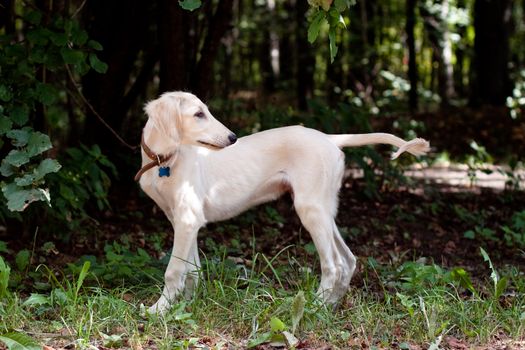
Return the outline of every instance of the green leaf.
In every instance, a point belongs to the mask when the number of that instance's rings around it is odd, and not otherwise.
[[[285,330],[286,326],[285,325],[280,319],[276,317],[272,317],[270,321],[270,327],[272,332],[275,333],[281,332]]]
[[[10,183],[2,188],[2,192],[8,201],[7,204],[9,211],[23,211],[27,206],[33,202],[38,201],[46,201],[50,206],[50,199],[48,190],[44,189],[37,188],[31,189],[25,189],[21,188],[14,183]]]
[[[30,158],[28,154],[24,151],[15,150],[11,150],[8,154],[4,159],[7,163],[17,168],[29,162]]]
[[[73,25],[74,23],[71,33],[71,39],[74,44],[79,46],[83,46],[88,41],[89,37],[86,31],[80,28],[78,22],[74,22]]]
[[[85,56],[83,52],[78,50],[73,49],[66,47],[64,47],[59,50],[63,59],[66,64],[71,64],[76,65],[80,64],[85,61]]]
[[[11,332],[0,335],[0,341],[6,345],[9,350],[41,350],[42,348],[33,338],[25,334],[17,332]]]
[[[49,40],[49,36],[51,33],[48,29],[42,28],[37,28],[32,30],[28,31],[27,36],[28,41],[34,44],[39,46],[43,46],[47,44]]]
[[[52,145],[49,136],[40,132],[33,132],[30,136],[28,141],[27,150],[28,155],[31,157],[38,155],[52,148]]]
[[[335,7],[339,12],[341,12],[345,10],[349,7],[349,3],[348,0],[336,0],[334,1]]]
[[[32,185],[44,178],[47,174],[56,172],[62,167],[55,159],[46,158],[40,162],[39,166],[32,171],[34,172],[24,174],[24,176],[19,178],[15,179],[15,183],[19,186],[27,186]]]
[[[15,129],[8,132],[7,132],[6,136],[11,139],[12,139],[12,142],[13,146],[18,147],[23,147],[27,144],[31,134],[32,129],[28,128],[24,128],[22,129]]]
[[[53,86],[49,84],[41,83],[40,82],[37,86],[36,91],[36,95],[39,101],[45,105],[49,106],[50,105],[54,104],[58,99],[58,93],[57,89]]]
[[[99,59],[96,54],[92,53],[90,53],[89,56],[89,62],[91,67],[97,72],[103,74],[107,72],[108,66],[107,64],[99,60]]]
[[[8,286],[10,274],[11,269],[10,269],[9,265],[6,264],[1,255],[0,258],[0,300],[8,294]]]
[[[78,295],[78,291],[79,292],[82,285],[91,265],[90,261],[85,261],[83,265],[82,269],[78,277],[76,284],[76,291],[75,295]]]
[[[22,305],[23,306],[32,306],[49,305],[50,303],[50,298],[46,295],[41,294],[37,293],[31,293],[30,297],[27,298]]]
[[[451,275],[454,281],[456,281],[464,288],[470,291],[475,294],[476,292],[469,275],[463,268],[460,268],[456,267],[451,271]]]
[[[267,332],[259,335],[254,339],[249,340],[247,346],[249,347],[247,348],[252,348],[267,342],[271,340],[272,334],[271,332]]]
[[[470,230],[466,231],[463,235],[464,238],[471,239],[475,239],[475,232],[473,230]]]
[[[311,44],[315,42],[320,32],[320,30],[323,24],[327,22],[325,13],[319,10],[313,18],[309,26],[308,31],[308,40]]]
[[[184,10],[193,11],[197,9],[201,6],[201,0],[179,0],[179,3],[180,7],[184,9]]]
[[[97,41],[93,40],[89,40],[87,44],[88,46],[89,47],[95,50],[99,51],[103,50],[103,46]]]
[[[508,284],[508,277],[505,276],[500,279],[496,285],[495,289],[495,293],[494,297],[497,299],[499,299],[506,289]]]
[[[8,87],[4,85],[0,85],[0,100],[6,102],[10,101],[13,97],[13,94]]]
[[[29,118],[29,108],[26,106],[15,106],[11,112],[10,117],[13,122],[19,126],[22,126],[26,124]]]
[[[0,135],[2,135],[6,133],[11,130],[13,124],[11,120],[5,116],[0,116]]]
[[[16,264],[19,271],[24,271],[29,264],[30,257],[30,253],[29,250],[25,249],[20,251],[19,251],[15,259]]]
[[[66,34],[65,33],[61,33],[51,32],[49,36],[54,45],[59,46],[65,46],[68,42],[68,38]]]
[[[292,333],[295,334],[296,329],[300,322],[303,317],[306,301],[303,291],[299,291],[294,298],[291,309],[292,329]]]

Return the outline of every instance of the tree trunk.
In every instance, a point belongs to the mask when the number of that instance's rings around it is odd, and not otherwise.
[[[297,0],[295,13],[297,25],[296,30],[296,36],[297,50],[296,54],[297,60],[296,76],[298,109],[304,111],[308,109],[308,105],[307,101],[312,98],[314,86],[314,76],[315,62],[314,49],[307,39],[307,33],[308,25],[306,17],[306,14],[309,8],[307,1],[301,0]]]
[[[196,65],[196,68],[191,77],[191,86],[195,94],[202,98],[208,97],[211,92],[211,88],[213,85],[213,65],[223,38],[226,32],[230,29],[233,16],[233,0],[221,0],[218,4],[214,14],[211,18],[207,30],[205,40],[199,55],[200,59]]]
[[[418,75],[416,59],[415,38],[414,34],[415,20],[415,9],[417,5],[417,0],[406,0],[406,23],[405,27],[407,40],[408,54],[408,76],[410,84],[409,99],[409,108],[412,113],[418,110],[418,95],[417,91],[418,79]]]
[[[98,113],[117,133],[121,133],[126,112],[122,108],[125,104],[125,97],[139,52],[143,49],[144,43],[148,41],[148,26],[150,22],[147,17],[150,12],[147,3],[139,0],[129,0],[124,6],[119,2],[106,2],[99,0],[94,0],[87,3],[84,13],[84,18],[89,37],[100,42],[104,49],[98,53],[99,58],[108,64],[108,70],[106,74],[100,74],[91,70],[83,79],[83,92],[90,103]],[[98,143],[104,151],[120,145],[116,139],[89,110],[87,113],[84,131],[80,141],[90,144]]]
[[[483,105],[505,106],[506,98],[510,93],[512,88],[509,72],[508,64],[509,58],[509,40],[512,16],[512,0],[476,0],[474,7],[474,25],[475,29],[474,54],[472,69],[471,104],[476,106]]]
[[[447,18],[449,10],[448,0],[442,0],[439,12],[429,9],[426,4],[421,3],[419,7],[420,13],[424,21],[424,25],[433,50],[433,55],[438,65],[437,71],[438,89],[438,93],[441,99],[441,105],[446,108],[450,103],[450,99],[454,97],[455,93],[454,89],[451,42],[449,37],[450,35],[446,18]]]
[[[189,82],[192,69],[192,59],[194,50],[192,37],[195,35],[192,27],[192,13],[181,8],[177,1],[165,0],[159,0],[159,18],[158,31],[160,51],[160,78],[159,93],[175,90],[189,90],[190,86]]]

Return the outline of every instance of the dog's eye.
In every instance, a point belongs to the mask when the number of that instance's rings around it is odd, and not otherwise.
[[[202,119],[206,117],[205,113],[201,111],[200,111],[196,113],[195,112],[194,117]]]

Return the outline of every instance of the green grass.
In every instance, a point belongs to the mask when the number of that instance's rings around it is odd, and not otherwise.
[[[270,340],[286,342],[283,333],[291,334],[296,323],[295,337],[313,347],[329,344],[337,348],[351,348],[353,343],[382,348],[408,348],[412,344],[427,346],[437,343],[446,336],[452,336],[471,344],[487,344],[496,336],[522,340],[525,333],[525,278],[521,272],[513,269],[487,277],[486,282],[469,287],[464,274],[462,279],[436,265],[417,262],[408,262],[400,266],[380,265],[372,259],[360,262],[364,278],[364,288],[352,288],[336,310],[324,306],[316,297],[317,275],[293,259],[268,258],[256,253],[250,262],[242,265],[214,257],[204,260],[200,284],[191,300],[181,300],[163,317],[141,317],[142,303],[151,304],[160,293],[160,285],[147,284],[131,287],[105,288],[93,283],[89,286],[88,263],[72,278],[54,281],[51,292],[27,296],[7,290],[0,302],[0,334],[14,331],[29,335],[41,344],[62,347],[73,344],[82,349],[100,345],[117,348],[134,348],[184,349],[199,345],[212,349],[220,349],[227,345],[238,348]],[[500,281],[506,279],[504,290],[497,294],[494,276]]]

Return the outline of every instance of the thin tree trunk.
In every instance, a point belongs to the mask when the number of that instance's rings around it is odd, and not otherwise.
[[[407,39],[408,55],[408,76],[410,84],[409,99],[409,108],[412,113],[418,110],[418,94],[417,92],[418,78],[416,55],[414,30],[415,24],[415,9],[417,5],[417,0],[406,0],[406,25],[405,27]]]
[[[486,105],[505,106],[506,98],[510,93],[512,88],[509,72],[508,64],[510,47],[509,46],[509,40],[512,16],[512,0],[476,0],[474,8],[474,25],[476,34],[474,44],[474,58],[472,68],[471,103],[474,105]]]
[[[189,77],[192,70],[187,55],[192,53],[189,28],[191,24],[190,19],[191,13],[182,9],[177,1],[165,0],[159,0],[159,28],[158,32],[160,45],[160,84],[159,88],[160,92],[175,90],[189,90]]]
[[[304,111],[308,109],[308,99],[312,98],[314,86],[314,73],[315,65],[314,48],[309,43],[307,39],[307,25],[306,14],[309,8],[307,1],[301,0],[297,0],[296,7],[296,17],[297,27],[296,31],[297,53],[297,68],[296,72],[297,76],[296,80],[297,86],[297,99],[299,111],[300,110]]]
[[[191,85],[195,94],[203,98],[208,97],[211,91],[213,77],[212,75],[214,62],[221,44],[221,40],[227,31],[231,28],[231,24],[233,16],[233,0],[220,0],[214,13],[211,18],[207,29],[207,33],[200,54],[200,58],[192,75],[191,80]]]
[[[122,109],[125,94],[129,84],[139,52],[143,49],[144,42],[148,39],[148,29],[149,21],[147,17],[151,12],[148,4],[139,0],[128,1],[125,7],[116,2],[105,2],[98,0],[94,0],[87,3],[83,12],[89,36],[102,44],[104,50],[98,53],[100,59],[108,64],[107,74],[101,74],[91,70],[83,79],[83,93],[94,108],[114,130],[120,133],[123,127],[123,123],[127,111]],[[106,150],[120,145],[116,139],[100,122],[92,113],[88,110],[83,134],[80,141],[90,144],[97,143]]]

